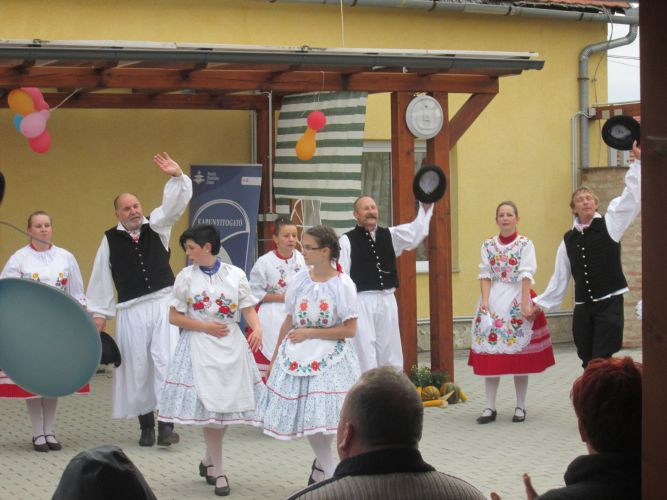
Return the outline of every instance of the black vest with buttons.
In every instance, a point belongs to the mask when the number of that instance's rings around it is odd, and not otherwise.
[[[356,285],[358,292],[376,290],[383,290],[398,287],[398,280],[396,268],[396,257],[390,231],[386,228],[377,227],[374,241],[369,232],[362,227],[358,226],[356,228],[346,233],[351,245],[351,259],[350,276]]]
[[[169,251],[165,249],[159,235],[146,223],[141,226],[139,241],[135,243],[129,233],[112,228],[105,233],[109,245],[111,270],[118,297],[118,304],[161,290],[174,284],[174,275],[169,264]]]
[[[594,219],[589,227],[582,233],[574,228],[564,234],[564,243],[571,266],[571,270],[575,283],[575,302],[590,302],[627,287],[627,283],[622,271],[621,260],[621,245],[613,240],[608,233],[604,219],[599,217]]]

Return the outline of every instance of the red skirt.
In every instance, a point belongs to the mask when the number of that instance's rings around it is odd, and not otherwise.
[[[549,331],[544,313],[540,312],[536,317],[533,323],[531,341],[521,352],[511,354],[477,353],[470,350],[468,361],[468,365],[473,367],[474,374],[483,376],[520,375],[538,373],[555,364],[553,350]]]
[[[0,370],[0,398],[23,399],[29,399],[42,397],[42,396],[29,392],[13,382],[5,373],[4,371]],[[88,383],[85,386],[76,391],[76,394],[90,394],[90,387]]]

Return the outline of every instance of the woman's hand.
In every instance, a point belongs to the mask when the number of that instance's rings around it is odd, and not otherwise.
[[[488,301],[484,301],[484,299],[481,303],[479,308],[482,313],[484,314],[488,314],[489,312],[489,306]]]
[[[530,303],[522,303],[521,310],[522,316],[524,316],[527,320],[532,321],[534,318],[536,314],[536,307],[533,306],[533,304],[529,302]]]
[[[312,338],[311,331],[313,329],[307,328],[301,328],[299,329],[295,329],[287,334],[287,339],[295,343],[300,343],[307,339]]]
[[[251,349],[253,353],[254,352],[261,348],[263,336],[263,332],[260,326],[251,332],[248,336],[247,339]]]
[[[226,324],[215,322],[204,322],[203,332],[207,334],[218,338],[227,336],[229,332],[229,328]]]

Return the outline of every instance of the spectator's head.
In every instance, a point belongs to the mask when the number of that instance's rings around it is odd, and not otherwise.
[[[423,407],[421,400],[413,384],[406,375],[392,367],[385,366],[367,371],[350,390],[346,397],[341,411],[337,437],[337,445],[340,458],[343,459],[371,451],[387,448],[402,447],[417,448],[422,435]]]
[[[642,394],[642,365],[627,357],[622,358],[596,359],[590,361],[583,373],[573,384],[571,396],[575,412],[578,418],[579,428],[582,440],[586,442],[591,452],[624,452],[641,453]]]

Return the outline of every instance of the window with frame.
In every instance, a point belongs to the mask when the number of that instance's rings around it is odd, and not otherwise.
[[[379,209],[379,224],[386,227],[392,225],[392,186],[391,163],[391,144],[387,141],[365,141],[361,168],[362,194],[373,197]],[[451,223],[452,231],[452,269],[458,268],[458,218],[454,209],[457,203],[456,192],[456,152],[454,147],[450,155],[450,177],[447,188],[450,193],[452,218]],[[426,240],[417,247],[417,272],[429,272]],[[420,168],[426,156],[426,145],[424,141],[415,141],[415,172]]]

